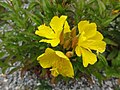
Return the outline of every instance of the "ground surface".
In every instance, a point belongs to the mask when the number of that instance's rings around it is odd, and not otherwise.
[[[71,80],[68,84],[65,84],[62,80],[55,85],[51,84],[48,83],[50,82],[45,82],[51,86],[48,87],[44,85],[40,85],[42,84],[40,83],[35,75],[29,72],[26,72],[25,76],[22,79],[20,76],[20,71],[17,71],[10,75],[8,75],[2,74],[1,69],[0,67],[0,90],[120,90],[120,85],[118,85],[117,81],[118,83],[117,79],[113,78],[109,80],[103,82],[101,87],[100,84],[99,84],[97,79],[93,76],[92,77],[94,83],[92,84],[91,84],[84,78],[82,78],[78,80],[73,80],[75,81]],[[37,86],[41,88],[36,88]],[[10,70],[9,68],[8,71]]]

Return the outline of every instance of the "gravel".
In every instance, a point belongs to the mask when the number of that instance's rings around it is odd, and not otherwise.
[[[37,77],[33,74],[29,73],[31,72],[26,72],[23,78],[19,75],[21,75],[20,72],[21,71],[17,71],[12,74],[10,75],[7,75],[0,73],[0,90],[34,90],[35,86],[36,84],[37,86],[38,80],[37,82]]]
[[[49,80],[45,82],[46,86],[41,84],[39,80],[34,73],[29,72],[29,71],[25,73],[24,77],[22,78],[21,79],[20,72],[19,70],[10,75],[8,75],[2,74],[1,69],[0,67],[0,90],[120,90],[120,86],[117,82],[118,79],[114,78],[108,79],[110,80],[103,81],[101,87],[100,84],[99,85],[98,80],[93,76],[91,76],[93,81],[93,84],[91,84],[88,80],[83,77],[80,79],[70,80],[67,84],[62,80],[55,85],[56,84],[52,84],[48,83],[50,82]],[[6,70],[8,71],[11,69]],[[40,88],[35,88],[38,87]],[[48,85],[50,86],[47,86]]]

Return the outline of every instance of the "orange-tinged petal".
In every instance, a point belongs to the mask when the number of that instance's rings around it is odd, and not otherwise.
[[[66,57],[65,58],[62,58],[62,57],[58,60],[58,62],[55,63],[53,66],[53,68],[57,68],[57,70],[56,71],[54,71],[54,76],[57,75],[57,72],[63,76],[67,76],[67,77],[70,77],[73,78],[74,74],[73,68],[72,65],[70,61],[71,61],[66,59]],[[56,72],[56,71],[58,71]],[[65,55],[64,55],[65,56]],[[55,72],[56,72],[56,73]]]
[[[95,54],[83,48],[82,49],[82,56],[83,62],[83,66],[86,67],[89,65],[87,64],[94,64],[97,60],[97,58]]]
[[[73,39],[72,37],[72,48],[75,48],[77,45],[78,41],[78,37],[74,37]]]
[[[76,37],[76,27],[73,27],[71,31],[71,35],[72,37]]]
[[[59,73],[63,75],[64,76],[72,77],[73,79],[74,73],[73,68],[71,62],[70,61],[65,59],[61,59],[59,63],[59,68],[58,69]]]
[[[70,39],[69,39],[65,41],[63,47],[63,48],[68,50],[69,48],[70,50],[71,44],[71,43]]]
[[[60,74],[64,76],[72,77],[73,79],[74,73],[73,68],[71,63],[69,59],[65,54],[60,51],[55,51],[49,48],[48,47],[45,51],[45,53],[39,56],[37,59],[42,67],[44,68],[48,68],[52,67],[53,68],[49,70],[51,70],[51,74],[55,77],[59,75]]]
[[[35,34],[40,36],[45,37],[51,39],[55,37],[55,33],[53,31],[50,27],[44,25],[40,25],[38,28],[38,30],[36,30]]]

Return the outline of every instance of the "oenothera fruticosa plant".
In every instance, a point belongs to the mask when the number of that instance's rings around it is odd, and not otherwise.
[[[35,33],[36,34],[40,36],[46,38],[39,41],[42,42],[50,43],[52,47],[60,46],[61,47],[67,51],[66,53],[61,51],[54,51],[53,49],[49,48],[46,49],[44,54],[40,55],[37,59],[40,64],[43,68],[51,68],[50,70],[52,75],[55,77],[59,75],[60,74],[64,76],[70,77],[74,77],[74,72],[71,61],[69,58],[73,56],[73,55],[75,51],[75,55],[79,57],[82,57],[83,62],[83,66],[86,67],[89,65],[87,64],[94,64],[97,60],[97,54],[102,53],[105,51],[106,44],[103,40],[103,36],[98,30],[97,32],[97,27],[95,23],[90,23],[90,22],[86,20],[84,21],[80,21],[78,24],[78,29],[79,33],[77,35],[76,32],[77,28],[75,27],[71,30],[70,31],[70,27],[67,21],[66,22],[67,16],[63,15],[59,17],[57,16],[55,16],[52,18],[49,26],[47,26],[44,24],[39,26]]]

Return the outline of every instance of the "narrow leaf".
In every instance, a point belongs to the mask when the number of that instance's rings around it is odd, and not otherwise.
[[[105,10],[106,8],[104,4],[101,0],[97,0],[99,8],[99,11],[101,15],[102,15],[102,14]]]
[[[115,46],[118,46],[118,44],[113,41],[112,40],[108,38],[104,38],[104,41],[108,44]]]

